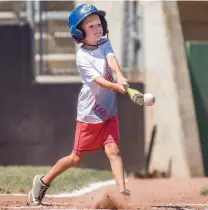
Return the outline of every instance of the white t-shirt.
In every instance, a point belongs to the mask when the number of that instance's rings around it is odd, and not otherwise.
[[[107,63],[107,56],[111,55],[115,56],[110,42],[109,40],[101,45],[99,45],[97,49],[93,50],[88,50],[81,48],[77,51],[76,58],[76,62],[78,70],[82,78],[83,85],[79,95],[78,101],[77,112],[77,120],[84,122],[93,124],[102,122],[107,120],[113,116],[117,114],[117,94],[115,91],[103,88],[94,81],[96,77],[102,76],[104,78],[109,81],[114,82],[112,71]],[[106,39],[102,39],[100,41],[102,42]]]

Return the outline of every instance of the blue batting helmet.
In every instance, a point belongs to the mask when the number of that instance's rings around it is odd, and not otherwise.
[[[105,18],[106,13],[104,12],[106,11],[98,10],[95,6],[87,4],[82,4],[75,8],[70,14],[68,20],[68,25],[72,36],[78,44],[83,42],[85,38],[85,31],[79,28],[79,24],[88,16],[92,14],[97,14],[100,18],[103,29],[103,36],[105,36],[108,32],[107,26],[107,22]]]

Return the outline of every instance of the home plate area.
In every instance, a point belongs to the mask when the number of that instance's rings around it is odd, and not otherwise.
[[[207,210],[208,208],[208,206],[203,204],[191,204],[183,205],[179,204],[177,205],[173,205],[169,204],[171,205],[161,205],[149,207],[139,208],[140,207],[130,208],[121,208],[124,209],[130,209],[135,210],[139,209],[148,210],[148,209],[153,210]],[[94,207],[93,209],[85,208],[70,208],[70,204],[66,205],[60,206],[60,204],[54,204],[52,205],[31,206],[14,206],[6,207],[1,206],[0,209],[5,209],[3,210],[10,209],[22,209],[35,210],[40,209],[55,210],[59,210],[63,209],[74,210],[83,209],[90,210],[94,210]],[[111,210],[109,209],[115,210],[120,208],[104,208],[107,209]]]
[[[106,186],[92,191],[79,196],[69,196],[61,197],[60,195],[54,196],[47,195],[43,201],[43,205],[39,206],[35,206],[27,205],[27,195],[0,195],[0,208],[5,210],[10,209],[55,209],[130,209],[153,210],[208,210],[208,196],[200,194],[202,188],[208,187],[208,178],[172,179],[136,179],[132,178],[128,180],[127,187],[131,192],[131,200],[124,200],[118,192],[115,185]]]

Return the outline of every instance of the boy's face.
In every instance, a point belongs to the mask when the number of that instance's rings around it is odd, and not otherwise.
[[[103,29],[101,23],[101,21],[98,15],[94,14],[91,15],[85,18],[81,26],[84,31],[85,31],[86,35],[85,40],[87,43],[96,44],[101,38],[103,34]]]

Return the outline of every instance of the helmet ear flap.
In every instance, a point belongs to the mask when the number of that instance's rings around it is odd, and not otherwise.
[[[104,36],[108,33],[108,29],[107,22],[105,18],[101,16],[100,18],[103,29],[103,36]]]
[[[81,30],[81,27],[77,27],[73,33],[72,32],[73,36],[72,36],[76,41],[78,43],[82,43],[85,38],[86,34],[85,36],[85,32],[82,28]]]
[[[83,40],[85,39],[86,35],[85,31],[82,29],[79,30],[82,32]]]
[[[85,39],[86,35],[85,31],[81,28],[81,26],[82,22],[77,26],[77,30],[79,30],[82,35],[82,41]]]

